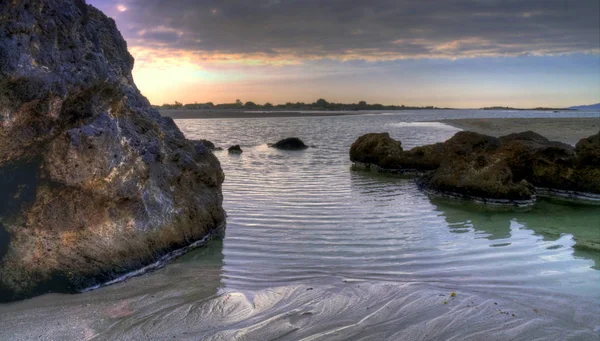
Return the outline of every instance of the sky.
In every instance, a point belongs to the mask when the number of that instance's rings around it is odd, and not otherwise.
[[[593,0],[238,0],[87,0],[115,20],[135,59],[134,80],[142,92],[153,104],[206,102],[231,103],[237,99],[259,103],[313,102],[320,98],[333,102],[356,103],[363,100],[368,103],[465,108],[492,106],[535,107],[564,107],[600,102],[600,1]]]

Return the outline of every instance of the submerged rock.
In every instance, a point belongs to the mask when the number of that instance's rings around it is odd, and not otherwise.
[[[243,151],[240,146],[241,145],[234,145],[228,148],[228,152],[231,154],[241,154]]]
[[[406,151],[402,151],[400,142],[392,139],[387,133],[375,134],[367,134],[358,138],[351,148],[350,157],[353,162],[372,164],[381,169],[393,172],[403,172],[420,171],[424,175],[417,181],[425,190],[448,196],[487,202],[518,205],[532,203],[538,195],[547,195],[569,197],[591,200],[600,200],[600,134],[581,140],[575,148],[564,143],[551,141],[531,131],[496,138],[472,132],[459,132],[446,142],[419,147]]]
[[[131,74],[134,61],[113,20],[82,0],[34,0],[6,2],[0,8],[0,180],[0,301],[12,300],[50,291],[70,292],[110,280],[128,271],[151,263],[168,252],[204,238],[224,222],[221,187],[224,177],[218,159],[211,153],[205,153],[184,137],[172,120],[161,116],[138,91]]]
[[[308,147],[301,139],[294,137],[290,137],[292,138],[287,138],[279,141],[271,146],[272,147],[277,149],[286,150],[301,150],[309,148]]]

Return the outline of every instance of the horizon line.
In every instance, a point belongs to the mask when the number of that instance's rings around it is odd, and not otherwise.
[[[203,102],[183,103],[176,100],[171,103],[156,104],[150,103],[154,107],[164,109],[247,109],[269,106],[266,109],[298,105],[309,106],[319,108],[328,109],[327,107],[316,104],[322,100],[325,105],[352,106],[373,106],[394,107],[412,109],[459,109],[468,110],[487,109],[524,110],[547,109],[553,109],[557,110],[600,105],[600,101],[596,103],[588,104],[579,104],[561,107],[546,106],[522,107],[502,105],[489,105],[474,107],[468,107],[462,108],[456,107],[429,105],[413,105],[395,104],[369,103],[365,101],[361,101],[349,103],[337,102],[329,102],[321,98],[313,102],[302,102],[298,101],[294,102],[288,101],[284,103],[275,104],[269,101],[262,104],[252,101],[247,101],[243,102],[238,99],[234,102],[213,103],[212,101]],[[193,105],[204,106],[212,106],[212,108],[186,108],[186,106],[195,106]],[[218,106],[227,106],[226,108],[222,107],[218,108]],[[369,110],[367,107],[363,110]],[[369,109],[373,111],[378,109]]]

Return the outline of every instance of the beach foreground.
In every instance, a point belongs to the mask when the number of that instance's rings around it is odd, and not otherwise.
[[[552,141],[559,141],[574,145],[582,138],[596,134],[600,129],[600,114],[595,118],[495,118],[455,119],[441,120],[440,122],[446,124],[465,130],[476,132],[497,137],[514,133],[526,131],[530,130],[540,134]]]
[[[598,313],[598,307],[573,297],[554,294],[540,297],[525,290],[516,295],[498,290],[493,294],[475,287],[458,289],[422,283],[409,283],[405,284],[343,280],[317,286],[292,285],[251,292],[234,291],[206,297],[211,285],[218,285],[218,277],[202,268],[207,279],[196,286],[180,285],[169,276],[194,277],[194,273],[188,268],[172,266],[169,270],[156,273],[152,278],[142,277],[103,290],[76,296],[50,295],[0,308],[1,339],[26,340],[41,338],[61,340],[91,340],[102,339],[139,340],[143,339],[212,340],[352,340],[445,340],[449,339],[472,340],[534,340],[593,340],[598,335],[592,330],[597,327],[589,317],[592,312]]]

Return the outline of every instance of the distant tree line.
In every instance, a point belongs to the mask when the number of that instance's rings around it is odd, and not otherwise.
[[[485,107],[480,109],[483,110],[505,110],[526,111],[576,111],[576,109],[566,108],[555,108],[547,107],[525,108],[517,108],[505,106],[495,106],[491,107]]]
[[[176,101],[172,104],[165,104],[154,107],[160,110],[183,109],[196,109],[217,110],[221,109],[256,110],[263,110],[267,111],[274,110],[300,110],[304,111],[317,110],[329,110],[334,111],[341,110],[345,111],[366,110],[403,110],[426,109],[439,109],[433,106],[417,107],[401,105],[393,105],[369,104],[365,101],[349,104],[328,102],[324,99],[319,99],[312,103],[308,103],[298,102],[294,103],[290,102],[283,104],[274,105],[268,102],[263,105],[250,101],[244,103],[239,99],[234,103],[213,104],[212,102],[203,103],[183,104]]]

